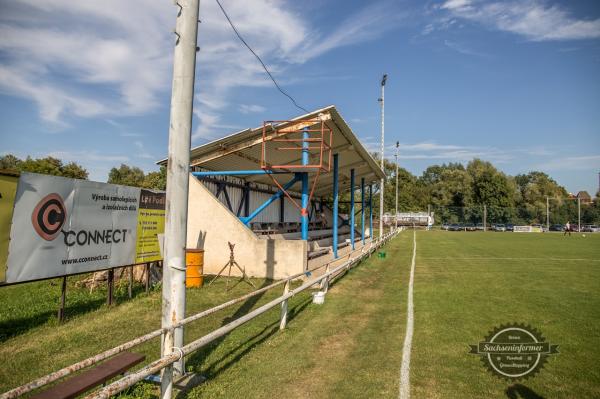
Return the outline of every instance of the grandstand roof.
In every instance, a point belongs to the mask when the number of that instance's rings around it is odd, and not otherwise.
[[[361,178],[365,178],[365,184],[375,182],[384,177],[383,171],[359,140],[335,107],[332,105],[297,117],[290,120],[295,122],[323,118],[333,134],[332,146],[334,154],[339,154],[339,182],[340,190],[348,189],[350,185],[350,170],[355,168],[355,185],[359,187]],[[260,169],[261,148],[263,140],[263,126],[243,130],[192,149],[190,159],[191,166],[195,166],[210,171],[245,170]],[[315,196],[321,196],[330,194],[332,190],[332,167],[330,172],[326,173],[322,172],[315,188]],[[279,164],[292,164],[298,161],[299,151],[278,151],[268,156]],[[266,175],[252,175],[245,180],[274,186],[272,179]],[[278,174],[277,179],[283,183],[287,179]],[[291,190],[298,191],[301,183],[297,183]],[[157,163],[165,166],[167,160],[163,159]],[[313,170],[310,181],[311,186],[315,174]]]

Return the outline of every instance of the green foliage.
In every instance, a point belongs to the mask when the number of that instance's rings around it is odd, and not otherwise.
[[[150,172],[144,177],[143,187],[146,188],[161,190],[166,190],[166,167],[161,166],[159,171]]]
[[[21,171],[44,174],[80,179],[88,179],[88,173],[86,169],[74,162],[72,162],[65,164],[60,160],[50,156],[43,158],[34,159],[28,156],[24,161],[11,154],[0,157],[0,168]]]
[[[144,173],[140,168],[123,164],[121,164],[119,168],[112,168],[109,173],[108,179],[108,183],[153,189],[162,190],[166,190],[166,169],[163,165],[158,172],[151,172],[146,175]]]
[[[138,187],[142,187],[145,177],[143,170],[137,167],[131,167],[122,163],[119,168],[114,168],[114,167],[110,170],[107,182],[113,184],[118,184]]]

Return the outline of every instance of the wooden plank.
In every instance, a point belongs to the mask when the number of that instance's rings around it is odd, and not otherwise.
[[[135,365],[141,362],[145,359],[144,355],[127,352],[124,352],[95,367],[73,377],[69,378],[54,386],[31,397],[33,399],[64,399],[73,398],[97,386],[118,375],[123,373]]]

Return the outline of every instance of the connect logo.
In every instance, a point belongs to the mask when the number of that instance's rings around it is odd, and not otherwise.
[[[36,232],[44,239],[48,241],[54,240],[59,234],[67,216],[63,200],[58,194],[52,193],[43,198],[36,206],[32,214],[32,224]]]

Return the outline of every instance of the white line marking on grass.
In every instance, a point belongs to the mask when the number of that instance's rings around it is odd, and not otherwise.
[[[407,314],[406,333],[403,348],[402,360],[400,377],[399,398],[402,399],[410,399],[410,360],[414,322],[413,286],[414,282],[414,275],[416,255],[417,246],[416,243],[416,231],[413,231],[413,252],[409,282],[408,291]]]
[[[421,259],[428,260],[528,260],[551,261],[579,261],[600,262],[600,259],[573,258],[564,258],[542,257],[421,257]]]

